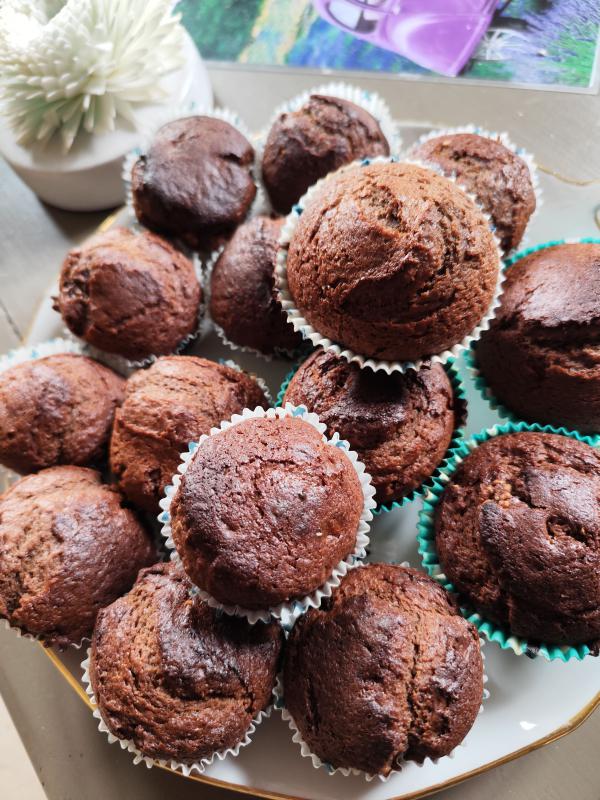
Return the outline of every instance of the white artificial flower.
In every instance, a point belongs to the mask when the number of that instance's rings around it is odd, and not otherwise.
[[[19,143],[26,146],[43,145],[55,134],[60,135],[64,152],[69,151],[80,129],[94,134],[113,130],[118,115],[135,124],[135,104],[160,102],[165,98],[158,81],[183,63],[183,30],[178,15],[171,14],[172,0],[0,0],[0,110],[8,119]]]

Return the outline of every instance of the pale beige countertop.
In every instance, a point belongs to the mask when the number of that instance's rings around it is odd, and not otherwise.
[[[56,671],[39,647],[16,637],[12,631],[0,629],[0,800],[105,800],[171,798],[213,800],[232,800],[239,795],[190,782],[162,771],[132,766],[130,755],[113,746],[99,734],[88,710]],[[473,122],[493,130],[508,129],[513,139],[536,153],[540,164],[570,181],[597,182],[600,196],[600,97],[485,87],[357,78],[353,80],[384,95],[396,118],[448,126]],[[37,304],[56,274],[65,251],[93,231],[106,214],[75,214],[44,207],[0,160],[0,353],[22,342]],[[497,800],[600,800],[600,713],[596,713],[574,733],[547,747],[438,795],[445,800],[478,800],[487,797]],[[267,122],[275,105],[299,91],[325,81],[321,76],[221,68],[210,70],[218,101],[237,110],[254,130]],[[594,204],[580,210],[585,216],[594,214]]]

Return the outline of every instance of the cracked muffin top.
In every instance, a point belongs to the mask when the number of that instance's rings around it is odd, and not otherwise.
[[[483,668],[477,629],[462,617],[445,590],[420,571],[391,564],[371,564],[349,572],[321,609],[311,609],[296,622],[286,646],[283,674],[285,704],[309,749],[324,762],[338,768],[354,768],[372,774],[388,775],[404,759],[419,761],[446,756],[464,739],[478,714],[483,694]]]
[[[284,220],[258,216],[244,223],[238,228],[218,259],[212,271],[210,295],[210,314],[212,319],[223,331],[228,340],[240,346],[251,348],[267,355],[278,354],[282,351],[294,351],[302,344],[302,337],[290,324],[276,294],[274,274],[279,237]]]
[[[516,248],[523,238],[528,222],[536,207],[536,198],[531,174],[526,161],[498,140],[470,133],[455,133],[429,139],[413,151],[415,157],[435,164],[447,175],[454,175],[465,188],[474,194],[486,212],[490,215],[505,254]]]
[[[389,375],[383,371],[373,372],[323,349],[318,349],[297,369],[286,391],[283,401],[305,406],[325,424],[330,438],[336,430],[359,455],[376,488],[376,501],[383,503],[399,500],[421,485],[433,472],[443,459],[451,440],[455,424],[455,414],[462,414],[463,408],[457,409],[451,383],[443,367],[439,365]]]
[[[443,571],[466,601],[485,617],[508,629],[514,634],[539,642],[570,644],[593,642],[600,639],[600,454],[592,446],[564,436],[532,431],[497,436],[481,444],[467,456],[449,480],[436,510],[435,525],[437,551]]]
[[[476,327],[490,307],[498,277],[499,264],[498,251],[487,220],[476,205],[454,183],[432,171],[411,164],[375,163],[343,169],[328,178],[310,201],[299,218],[289,246],[287,265],[288,287],[298,309],[318,333],[365,357],[409,362],[442,352],[458,343]]]
[[[600,243],[573,243],[544,248],[519,260],[508,268],[501,304],[489,330],[484,333],[476,349],[478,364],[494,395],[521,418],[589,432],[600,432]]]
[[[131,587],[139,570],[156,560],[156,550],[150,538],[131,511],[123,507],[123,501],[118,491],[102,484],[99,472],[79,467],[59,466],[22,478],[0,497],[0,615],[24,632],[38,636],[47,644],[56,644],[62,647],[79,642],[91,634],[98,611]]]
[[[179,565],[172,562],[143,569],[131,591],[100,613],[94,632],[90,660],[90,679],[103,720],[116,737],[129,740],[147,757],[191,763],[210,757],[214,752],[233,747],[243,739],[254,717],[270,704],[283,642],[282,631],[276,623],[251,625],[242,619],[219,614],[198,598],[190,596],[191,585]]]
[[[132,190],[134,210],[139,221],[151,229],[182,240],[192,249],[211,250],[224,240],[246,216],[257,192],[252,173],[254,149],[244,136],[227,121],[200,115],[176,120],[161,127],[155,136],[147,152],[136,161],[132,170]]]
[[[82,355],[63,353],[21,363],[0,372],[0,464],[23,474],[62,464],[80,465],[99,464],[104,461],[115,411],[123,400],[124,380],[111,370],[95,361]]]
[[[268,134],[262,158],[262,170],[263,180],[273,206],[278,213],[287,214],[294,205],[316,181],[338,168],[359,158],[389,155],[389,144],[375,118],[356,104],[340,98],[321,95],[312,95],[299,110],[282,114],[273,124]]]
[[[199,306],[202,294],[193,264],[186,256],[165,240],[148,231],[137,232],[121,227],[117,227],[91,238],[81,246],[70,251],[62,265],[58,295],[54,301],[54,309],[60,313],[68,329],[88,343],[102,350],[135,360],[173,352],[185,338],[196,332],[199,320]]]
[[[343,450],[325,443],[320,433],[309,423],[294,417],[278,418],[250,418],[210,437],[199,446],[190,461],[171,504],[172,537],[185,569],[192,581],[223,604],[238,605],[247,609],[266,609],[313,592],[328,579],[334,567],[354,550],[364,502],[362,489],[356,470]]]
[[[267,407],[268,403],[262,390],[254,378],[238,369],[194,356],[168,356],[159,358],[149,369],[137,371],[127,381],[124,402],[116,415],[110,446],[110,465],[125,496],[138,507],[153,513],[159,513],[158,503],[180,464],[180,453],[187,451],[188,443],[195,441],[226,419],[246,408]]]

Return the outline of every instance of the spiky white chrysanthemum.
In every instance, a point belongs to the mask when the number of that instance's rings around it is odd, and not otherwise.
[[[135,124],[135,104],[162,101],[163,97],[159,84],[160,77],[180,66],[183,60],[183,31],[178,15],[171,14],[172,0],[1,0],[0,5],[0,106],[14,130],[19,143],[29,146],[36,142],[44,144],[56,133],[60,135],[64,151],[68,151],[79,131],[102,132],[113,129],[118,114]]]

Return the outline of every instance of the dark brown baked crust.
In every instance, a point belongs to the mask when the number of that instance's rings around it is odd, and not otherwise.
[[[96,236],[69,252],[62,266],[58,296],[53,304],[70,330],[90,344],[108,352],[134,359],[173,352],[182,340],[197,330],[201,291],[192,262],[167,241],[147,231],[138,233],[122,227],[117,227]]]
[[[504,145],[501,141],[474,134],[463,133],[445,135],[431,139],[415,150],[414,155],[418,158],[434,163],[447,175],[455,175],[460,183],[477,197],[483,208],[491,217],[505,255],[517,247],[522,239],[529,220],[536,207],[536,198],[529,167],[522,158]]]
[[[358,526],[364,503],[360,481],[349,459],[340,449],[324,443],[320,434],[308,423],[297,418],[286,417],[281,419],[248,419],[209,438],[196,450],[171,504],[172,536],[187,573],[193,582],[224,604],[238,605],[250,609],[265,609],[311,593],[327,580],[335,566],[354,549]]]
[[[560,425],[586,432],[600,432],[600,244],[565,244],[538,251],[518,261],[508,269],[502,302],[489,331],[484,334],[476,350],[478,364],[494,395],[518,416],[527,420]]]
[[[272,354],[282,350],[292,351],[298,348],[302,342],[301,334],[295,332],[280,304],[275,289],[274,273],[279,237],[283,221],[263,216],[258,216],[241,225],[227,244],[215,265],[211,275],[210,314],[215,323],[220,326],[228,339],[235,344],[252,348],[266,354]]]
[[[270,703],[282,646],[282,631],[276,623],[251,625],[243,619],[220,615],[197,598],[190,598],[190,584],[179,565],[172,563],[155,565],[141,572],[132,590],[100,613],[94,632],[90,662],[90,679],[103,720],[114,735],[132,741],[146,756],[191,763],[206,758],[218,751],[232,747],[242,740],[254,717]]]
[[[170,356],[158,359],[149,369],[136,372],[127,381],[124,403],[116,415],[110,449],[110,465],[122,492],[135,506],[157,514],[159,501],[180,464],[180,453],[187,451],[187,445],[245,408],[268,405],[262,389],[250,375],[228,366],[193,356]]]
[[[66,353],[53,355],[19,364],[0,373],[0,464],[23,474],[62,464],[83,465],[98,464],[104,461],[116,407],[123,401],[124,380],[108,368],[82,355]]]
[[[194,249],[211,249],[230,234],[246,217],[256,193],[256,188],[252,174],[254,151],[251,145],[241,133],[225,121],[204,116],[195,116],[181,119],[164,125],[157,133],[148,152],[137,160],[132,169],[132,187],[134,210],[139,221],[153,230],[179,238]]]
[[[331,176],[304,209],[289,247],[287,270],[290,291],[298,308],[319,333],[364,356],[399,361],[415,360],[440,352],[461,341],[478,324],[490,306],[497,280],[499,262],[496,245],[486,219],[472,201],[449,180],[419,166],[396,163],[375,163],[368,166],[351,167]]]
[[[153,543],[132,512],[123,507],[119,492],[101,483],[99,472],[79,467],[59,466],[22,478],[0,497],[0,616],[27,633],[40,636],[46,644],[56,644],[63,647],[91,634],[98,611],[131,587],[139,569],[152,563],[157,557]]]
[[[311,95],[306,104],[297,111],[282,114],[272,125],[265,145],[262,162],[263,180],[273,206],[279,213],[287,214],[293,206],[316,181],[338,168],[359,158],[389,155],[389,145],[376,119],[363,109],[349,101],[331,96]]]
[[[484,616],[522,637],[560,644],[575,644],[600,639],[600,454],[591,446],[566,437],[543,433],[523,432],[493,438],[478,447],[461,464],[444,491],[436,515],[436,544],[440,562],[447,577],[470,604]]]
[[[323,608],[310,610],[295,624],[286,647],[283,672],[285,704],[310,749],[326,763],[385,775],[398,766],[398,759],[422,760],[447,755],[462,741],[475,721],[483,696],[483,668],[477,629],[461,616],[448,595],[439,585],[419,571],[390,564],[372,564],[350,571]]]
[[[298,369],[285,392],[284,402],[306,406],[309,411],[316,413],[325,425],[329,436],[337,431],[359,455],[376,488],[376,500],[381,503],[399,500],[421,485],[432,473],[442,460],[450,443],[455,424],[455,401],[450,380],[440,365],[389,375],[382,371],[374,372],[347,361],[329,351],[318,349]]]

